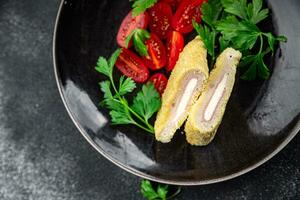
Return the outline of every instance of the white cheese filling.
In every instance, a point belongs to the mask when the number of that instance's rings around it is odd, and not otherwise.
[[[185,111],[188,104],[195,88],[197,85],[197,80],[196,78],[192,78],[188,83],[183,93],[180,101],[178,106],[177,107],[175,114],[176,112],[176,114],[173,119],[173,121],[177,121],[179,118],[184,112]]]
[[[194,92],[198,82],[197,78],[192,78],[187,84],[187,86],[186,86],[179,102],[175,111],[175,115],[167,124],[167,125],[162,132],[161,135],[166,135],[169,133],[169,129],[170,129],[175,126],[176,126],[176,124],[184,112],[186,112],[186,109]]]
[[[210,121],[211,120],[219,102],[223,95],[223,93],[226,87],[226,83],[228,78],[228,74],[225,74],[222,79],[220,83],[218,85],[204,113],[204,118],[206,121]]]

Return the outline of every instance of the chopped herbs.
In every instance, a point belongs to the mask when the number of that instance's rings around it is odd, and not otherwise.
[[[208,53],[211,57],[211,63],[214,63],[217,53],[217,49],[219,49],[219,53],[229,46],[231,46],[242,52],[243,56],[240,66],[243,66],[244,74],[240,77],[245,80],[253,80],[258,77],[262,79],[268,79],[270,75],[270,71],[264,61],[265,54],[274,53],[274,47],[277,42],[286,42],[287,38],[284,36],[274,36],[271,32],[266,33],[261,31],[257,25],[259,23],[268,17],[269,9],[263,8],[263,4],[262,0],[253,0],[249,3],[245,0],[211,0],[207,3],[204,3],[201,8],[204,25],[194,23],[194,28],[203,40],[206,47],[207,47]]]
[[[106,76],[110,80],[103,81],[99,83],[101,90],[104,94],[104,99],[100,104],[110,109],[110,113],[112,124],[116,125],[121,124],[132,124],[137,126],[150,133],[154,133],[154,129],[152,125],[148,122],[155,112],[160,108],[161,102],[159,95],[152,84],[150,83],[142,86],[142,90],[138,92],[136,96],[133,100],[133,105],[131,106],[126,99],[124,95],[132,92],[136,87],[135,82],[130,78],[123,76],[120,78],[118,87],[117,88],[113,76],[113,68],[118,57],[121,51],[120,48],[113,53],[111,57],[108,61],[104,57],[99,57],[97,64],[95,68],[98,72]]]

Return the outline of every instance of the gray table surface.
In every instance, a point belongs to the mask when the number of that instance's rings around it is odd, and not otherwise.
[[[23,199],[42,200],[48,199],[63,200],[82,200],[99,199],[104,200],[113,199],[142,199],[139,189],[140,179],[122,170],[98,154],[83,138],[72,123],[66,112],[60,99],[54,78],[51,53],[54,22],[59,4],[59,0],[0,0],[0,200],[19,200]],[[176,199],[194,200],[201,199],[300,199],[300,148],[300,136],[298,135],[287,147],[267,163],[255,170],[238,178],[221,183],[206,186],[184,187],[182,195]]]

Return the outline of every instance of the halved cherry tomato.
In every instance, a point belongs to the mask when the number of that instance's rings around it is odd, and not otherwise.
[[[173,11],[177,11],[176,10],[179,4],[182,0],[161,0],[161,2],[163,2],[168,3],[171,7]]]
[[[167,43],[167,63],[166,67],[167,71],[172,71],[179,57],[180,52],[183,50],[184,44],[184,39],[182,35],[178,32],[177,31],[173,31],[168,34]]]
[[[125,41],[127,37],[133,30],[137,28],[141,28],[143,29],[147,28],[149,20],[149,15],[145,12],[135,17],[132,16],[132,12],[131,10],[123,20],[119,29],[117,36],[117,42],[120,47],[125,47]],[[133,44],[131,43],[128,45],[130,46]]]
[[[123,48],[115,64],[118,69],[126,76],[131,77],[135,82],[139,82],[140,83],[144,82],[148,79],[149,75],[149,71],[146,66],[143,62],[136,54],[129,50],[125,48]]]
[[[143,57],[143,60],[148,67],[153,70],[157,70],[163,68],[166,64],[166,51],[164,45],[157,35],[153,33],[151,33],[150,36],[150,38],[145,41],[146,47],[147,45],[148,54],[150,55]]]
[[[201,20],[201,7],[202,3],[206,0],[182,0],[172,20],[172,25],[173,29],[174,29],[181,33],[188,33],[192,31],[193,29],[192,21],[195,20],[198,24]]]
[[[162,95],[167,85],[168,80],[166,76],[164,74],[160,73],[157,73],[155,74],[148,80],[154,84],[154,86],[160,95]]]
[[[172,15],[172,10],[169,4],[162,2],[156,3],[153,7],[148,10],[150,17],[149,27],[151,32],[155,33],[159,38],[164,39],[167,37],[167,33],[172,29],[171,25]]]

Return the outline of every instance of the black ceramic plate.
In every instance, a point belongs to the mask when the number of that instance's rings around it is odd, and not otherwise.
[[[97,83],[103,78],[95,72],[94,67],[99,55],[107,57],[117,48],[115,38],[120,23],[131,7],[127,0],[70,0],[62,2],[57,20],[54,38],[54,58],[56,78],[63,101],[72,119],[82,134],[94,148],[107,158],[127,171],[152,180],[173,184],[190,185],[206,184],[226,180],[238,176],[251,170],[265,162],[278,152],[296,135],[300,128],[299,116],[300,110],[300,86],[299,82],[300,74],[300,0],[274,0],[267,2],[273,14],[273,24],[276,33],[286,35],[289,39],[288,43],[280,45],[275,56],[275,60],[271,64],[274,68],[272,76],[268,81],[248,83],[238,80],[236,84],[222,123],[215,138],[211,144],[205,147],[192,147],[186,143],[184,135],[178,133],[170,144],[162,144],[155,141],[154,137],[132,126],[111,127],[107,110],[98,107],[98,103],[103,98]]]

